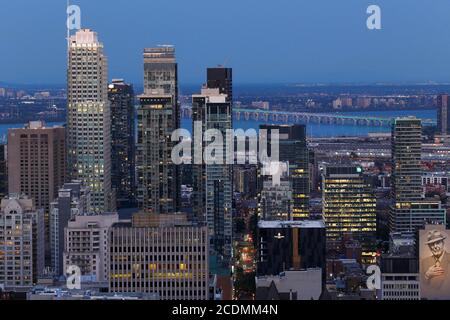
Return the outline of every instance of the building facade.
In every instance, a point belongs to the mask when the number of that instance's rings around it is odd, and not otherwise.
[[[138,110],[138,139],[137,152],[138,156],[137,160],[138,182],[138,198],[139,208],[150,213],[161,214],[166,214],[179,211],[180,201],[181,185],[180,180],[179,167],[173,163],[171,155],[173,146],[177,143],[171,141],[172,132],[177,129],[177,127],[173,96],[164,94],[161,89],[156,89],[140,97],[140,107]]]
[[[195,150],[193,164],[193,209],[195,218],[199,221],[206,221],[210,240],[211,255],[217,258],[217,263],[228,269],[232,253],[232,203],[233,181],[233,165],[225,162],[226,155],[230,154],[229,150],[230,146],[222,142],[217,156],[222,157],[218,162],[214,161],[214,156],[206,163],[207,156],[206,143],[207,138],[205,132],[210,129],[214,129],[216,133],[222,137],[227,137],[227,130],[232,130],[232,106],[225,94],[220,94],[219,89],[203,88],[201,94],[193,96],[193,140],[195,144],[202,146],[200,154]],[[214,139],[209,136],[209,140]]]
[[[342,241],[346,235],[360,242],[362,249],[362,259],[366,262],[371,262],[375,258],[376,240],[377,221],[376,214],[376,199],[370,185],[365,180],[362,167],[355,165],[329,165],[324,168],[322,179],[323,209],[323,216],[325,220],[327,231],[327,249],[340,251],[344,250]]]
[[[64,261],[64,231],[68,226],[69,221],[79,215],[83,215],[87,214],[90,207],[90,196],[89,189],[84,186],[80,181],[72,181],[74,182],[64,184],[59,190],[57,199],[50,204],[50,237],[51,259],[51,270],[57,277],[65,274],[63,269]]]
[[[213,89],[215,88],[218,89],[220,94],[225,94],[227,97],[227,101],[232,102],[233,100],[233,91],[232,72],[232,68],[228,68],[221,66],[217,66],[219,67],[207,68],[207,87]]]
[[[112,146],[111,157],[111,183],[115,194],[117,207],[120,208],[134,206],[136,194],[135,151],[135,119],[134,96],[133,86],[120,79],[115,79],[108,85],[108,98],[111,110],[111,142]]]
[[[144,94],[140,97],[140,106],[138,110],[137,174],[138,178],[138,188],[137,195],[139,208],[150,213],[165,214],[178,211],[180,207],[181,179],[181,169],[172,162],[171,153],[175,142],[171,141],[172,132],[180,127],[180,119],[178,97],[178,73],[174,47],[170,47],[146,48],[144,52]]]
[[[57,197],[58,189],[64,184],[66,177],[66,157],[65,128],[61,127],[46,127],[44,123],[40,121],[28,122],[24,129],[10,129],[8,132],[8,183],[9,193],[20,194],[24,194],[30,197],[33,201],[33,205],[38,209],[43,209],[45,215],[46,263],[49,264],[50,254],[49,242],[50,236],[50,203]]]
[[[157,293],[162,300],[207,300],[209,295],[208,242],[207,227],[192,225],[185,220],[173,219],[174,214],[169,215],[158,215],[161,218],[135,219],[133,223],[120,222],[111,227],[110,257],[110,292],[119,292],[123,293],[138,292]]]
[[[309,153],[306,138],[306,127],[303,125],[294,125],[290,126],[284,125],[261,125],[259,129],[267,130],[268,141],[271,142],[271,132],[278,129],[279,137],[279,160],[283,162],[287,162],[289,166],[289,179],[292,184],[292,196],[293,200],[292,213],[292,218],[295,220],[309,219],[309,198],[310,190],[309,167]]]
[[[36,210],[31,199],[25,196],[11,195],[1,200],[0,215],[0,282],[7,290],[20,291],[26,290],[33,286],[37,281],[38,277],[43,274],[45,268],[44,251],[44,213],[42,209]]]
[[[69,41],[68,68],[68,99],[67,120],[68,170],[70,178],[83,181],[91,190],[93,211],[98,212],[113,211],[115,206],[115,201],[111,186],[111,113],[108,98],[108,69],[107,58],[104,53],[103,44],[99,41],[96,33],[88,29],[80,29],[75,35],[71,36]]]
[[[1,199],[5,197],[8,193],[8,182],[7,161],[7,145],[3,144],[0,144],[0,197]]]
[[[291,220],[292,216],[292,188],[291,181],[285,180],[280,181],[280,185],[274,185],[271,180],[267,181],[263,181],[263,188],[260,194],[259,205],[259,214],[262,220]]]
[[[448,95],[446,94],[441,94],[437,96],[437,128],[438,132],[442,135],[446,135],[450,134],[450,114],[448,108]]]
[[[414,255],[406,254],[402,255],[390,254],[382,255],[381,262],[381,300],[420,300],[420,287],[419,266],[418,259]]]
[[[284,271],[295,270],[299,270],[311,268],[321,268],[322,274],[322,284],[325,285],[326,259],[326,248],[325,225],[322,220],[282,221],[264,221],[262,220],[258,222],[258,251],[257,276],[277,276]]]
[[[421,120],[414,117],[408,117],[406,118],[398,118],[393,122],[391,139],[392,147],[393,177],[393,190],[395,202],[394,206],[390,209],[389,222],[389,227],[391,232],[413,232],[427,223],[445,223],[446,219],[446,214],[439,201],[423,199],[421,156],[422,150],[422,129]]]
[[[90,276],[94,277],[96,282],[109,282],[109,276],[110,232],[111,226],[119,221],[118,215],[114,213],[103,213],[105,214],[87,215],[78,215],[69,221],[68,225],[65,229],[64,244],[65,242],[64,253],[64,261],[63,270],[67,270],[68,266],[74,265],[79,267],[83,276]]]

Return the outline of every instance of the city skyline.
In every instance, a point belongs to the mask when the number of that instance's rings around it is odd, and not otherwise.
[[[180,67],[180,83],[188,84],[201,83],[204,75],[198,72],[208,66],[223,64],[239,70],[235,75],[235,83],[291,83],[426,82],[430,81],[449,82],[450,64],[446,57],[450,54],[450,44],[445,43],[445,12],[450,10],[450,4],[440,1],[426,5],[419,1],[401,1],[393,3],[383,0],[376,1],[381,8],[382,30],[370,30],[366,28],[367,8],[371,3],[352,1],[337,4],[330,1],[322,1],[318,3],[285,3],[281,6],[266,2],[248,2],[237,7],[233,1],[226,4],[214,4],[203,1],[187,4],[177,1],[145,3],[137,0],[128,4],[129,16],[121,15],[121,6],[107,6],[82,0],[70,2],[81,7],[81,27],[94,29],[101,34],[110,60],[111,78],[123,78],[134,84],[141,82],[140,57],[143,48],[160,44],[173,44],[177,49]],[[65,3],[47,0],[36,3],[26,3],[22,1],[4,3],[4,9],[0,14],[0,26],[15,31],[4,34],[5,38],[0,47],[9,42],[8,49],[2,50],[4,58],[0,64],[2,75],[1,82],[32,84],[58,84],[64,82],[66,35],[65,24],[66,18]],[[25,54],[35,46],[46,49],[46,55],[29,56],[25,59]],[[180,23],[162,24],[164,16],[157,12],[172,12],[171,18]],[[120,24],[114,19],[98,19],[103,16],[120,17]],[[16,41],[17,34],[22,36],[22,41]],[[431,49],[440,46],[439,53]],[[439,32],[440,37],[428,36]],[[234,23],[227,23],[229,16]]]
[[[277,6],[263,1],[212,3],[202,0],[191,3],[134,0],[126,5],[67,0],[64,18],[67,12],[66,52],[61,49],[61,27],[50,18],[62,4],[43,11],[43,4],[54,4],[57,0],[44,0],[37,6],[19,1],[3,7],[16,15],[22,5],[29,23],[37,23],[36,17],[47,17],[46,22],[31,28],[32,41],[15,29],[7,51],[3,49],[8,67],[0,76],[33,80],[58,79],[61,70],[65,70],[67,88],[10,88],[0,81],[0,130],[7,130],[0,148],[0,225],[0,300],[183,300],[236,301],[271,300],[255,309],[246,304],[221,306],[224,315],[277,314],[278,300],[449,300],[450,280],[450,186],[450,144],[449,85],[405,85],[351,86],[299,85],[297,79],[337,81],[377,81],[383,77],[410,82],[416,75],[448,78],[445,33],[432,33],[441,22],[443,1],[439,0],[420,13],[421,2],[414,0],[401,4],[378,0],[376,4],[350,0],[344,3],[277,2]],[[172,308],[171,315],[213,314],[213,309],[180,305]],[[298,85],[278,86],[267,79],[295,81]],[[14,50],[31,47],[24,56]],[[135,67],[135,54],[139,54],[139,73]],[[236,87],[246,81],[255,81],[252,85]],[[183,81],[194,87],[180,89]]]

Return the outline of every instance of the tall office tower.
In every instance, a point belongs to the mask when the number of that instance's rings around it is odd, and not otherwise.
[[[209,232],[211,256],[217,260],[218,270],[229,270],[229,265],[232,254],[232,208],[233,168],[232,164],[226,164],[225,158],[232,146],[227,145],[225,138],[222,149],[222,163],[206,163],[205,159],[197,159],[202,162],[197,163],[195,154],[194,154],[193,177],[194,181],[193,200],[193,212],[196,219],[207,222]],[[227,129],[232,129],[232,105],[225,94],[220,94],[218,89],[203,88],[201,94],[192,96],[193,102],[193,144],[202,145],[202,150],[206,151],[206,142],[201,138],[205,136],[206,130],[212,129],[219,130],[223,138],[227,137]]]
[[[112,145],[111,162],[111,182],[116,198],[117,208],[134,206],[136,193],[135,186],[135,121],[134,98],[134,93],[132,85],[126,83],[122,80],[113,80],[108,87],[108,99],[110,104],[111,114],[111,141]]]
[[[43,274],[45,268],[44,253],[44,213],[42,209],[36,210],[31,199],[25,196],[11,195],[1,200],[0,211],[0,242],[1,246],[0,257],[0,284],[4,284],[6,290],[19,291],[30,289],[37,280],[39,276]]]
[[[262,220],[258,222],[258,253],[257,276],[279,275],[282,272],[290,270],[302,270],[310,268],[321,268],[323,285],[325,285],[326,273],[326,244],[325,225],[322,220],[282,221],[266,221]]]
[[[437,125],[438,133],[439,133],[443,135],[448,135],[450,132],[450,114],[448,108],[449,107],[448,102],[448,95],[446,94],[442,94],[437,96]]]
[[[69,41],[68,82],[67,138],[68,150],[68,171],[71,179],[82,180],[91,190],[93,212],[101,212],[113,210],[115,206],[115,201],[111,186],[111,119],[107,88],[108,90],[107,59],[103,51],[103,44],[99,42],[96,33],[88,29],[81,29],[75,35],[71,36]]]
[[[289,163],[289,173],[293,191],[292,195],[293,199],[292,218],[295,220],[309,219],[309,196],[310,192],[309,169],[309,153],[306,138],[306,126],[302,125],[261,125],[259,130],[263,129],[267,130],[268,140],[270,144],[272,130],[279,130],[279,155],[280,161]]]
[[[7,146],[3,144],[0,144],[0,199],[4,198],[8,193],[8,184],[7,165]]]
[[[138,189],[137,194],[138,204],[141,209],[150,213],[161,214],[166,214],[178,211],[180,207],[181,179],[181,169],[172,162],[171,155],[172,149],[175,144],[171,139],[172,132],[180,127],[180,121],[178,95],[177,64],[175,58],[175,49],[171,47],[161,47],[159,48],[145,48],[144,53],[144,93],[140,98],[140,106],[138,110],[137,172],[138,180]]]
[[[395,119],[392,129],[392,143],[393,177],[393,186],[395,205],[390,209],[389,224],[390,232],[414,232],[426,223],[445,223],[446,219],[445,209],[441,207],[440,201],[422,199],[422,190],[421,147],[422,133],[421,120],[413,117]]]
[[[373,263],[375,258],[376,248],[376,199],[371,189],[370,184],[365,181],[362,167],[354,165],[330,165],[325,167],[322,178],[323,208],[323,215],[326,223],[327,249],[339,252],[343,251],[343,240],[347,234],[353,239],[360,242],[362,249],[362,259],[363,263]]]
[[[59,190],[57,199],[50,204],[50,237],[51,259],[51,269],[57,277],[65,274],[63,267],[64,239],[64,231],[71,219],[78,215],[82,215],[87,214],[90,207],[90,198],[89,189],[84,186],[80,181],[72,181],[74,182],[64,184]]]
[[[165,214],[155,215],[145,213],[133,218],[132,223],[120,222],[113,225],[110,234],[110,292],[129,292],[158,293],[161,300],[208,300],[209,292],[208,246],[207,227],[190,223],[185,216],[182,220],[177,214],[163,215]]]
[[[39,209],[44,209],[45,215],[46,259],[46,264],[49,265],[50,253],[49,241],[50,233],[50,202],[54,200],[57,196],[58,190],[65,182],[66,172],[66,157],[65,128],[61,127],[45,127],[44,123],[40,121],[29,122],[23,129],[10,129],[8,132],[8,181],[9,193],[20,194],[24,194],[30,197],[33,201],[34,206]]]
[[[207,68],[207,87],[211,89],[215,88],[219,89],[219,93],[227,95],[227,101],[232,102],[233,100],[233,96],[232,73],[232,68],[227,68],[220,66],[213,68]]]
[[[77,215],[72,218],[65,229],[64,243],[63,270],[67,270],[68,266],[75,265],[79,267],[83,276],[87,276],[94,277],[95,282],[107,282],[109,279],[109,263],[110,249],[109,245],[111,241],[109,232],[112,225],[118,222],[119,218],[117,213],[103,213],[95,215]]]

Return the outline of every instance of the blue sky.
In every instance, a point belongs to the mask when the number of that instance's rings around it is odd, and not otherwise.
[[[143,82],[142,49],[160,44],[172,44],[176,46],[180,80],[184,85],[204,82],[206,67],[224,63],[234,68],[235,83],[271,83],[390,82],[422,82],[427,81],[450,82],[450,1],[443,0],[223,0],[71,0],[82,9],[82,27],[95,29],[104,43],[109,60],[110,78],[123,78],[137,84]],[[66,47],[65,12],[66,0],[0,0],[0,81],[34,84],[65,84]],[[366,28],[366,9],[371,4],[378,4],[382,11],[382,30],[371,31]]]

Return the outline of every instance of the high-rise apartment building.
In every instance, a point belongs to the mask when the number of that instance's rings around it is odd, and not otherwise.
[[[411,201],[416,201],[422,199],[422,187],[421,183],[422,175],[421,163],[422,141],[422,127],[421,120],[413,117],[395,119],[393,123],[391,140],[392,146],[393,176],[393,188],[395,200],[397,206],[407,205]]]
[[[449,98],[447,94],[441,94],[437,96],[437,129],[439,134],[446,135],[450,134],[450,115],[448,107],[449,107],[448,100]]]
[[[309,167],[309,153],[306,138],[306,126],[302,125],[261,125],[259,129],[267,130],[267,136],[270,145],[272,130],[278,130],[279,134],[279,160],[289,164],[289,179],[292,184],[292,196],[293,200],[292,213],[292,218],[295,220],[309,219],[309,198],[310,190]]]
[[[81,29],[69,39],[68,70],[67,78],[68,82],[67,136],[68,152],[68,171],[71,179],[82,180],[91,191],[93,211],[100,212],[114,210],[115,202],[111,187],[111,120],[110,107],[108,101],[108,80],[107,59],[103,50],[103,44],[99,41],[96,33],[88,29]]]
[[[232,251],[232,212],[233,166],[225,161],[226,156],[232,146],[227,145],[225,138],[221,148],[222,159],[216,163],[211,160],[207,164],[205,159],[200,159],[201,163],[197,163],[195,154],[194,154],[193,177],[194,181],[193,200],[193,209],[195,218],[199,221],[206,221],[210,240],[211,255],[217,258],[218,264],[228,269]],[[220,93],[218,88],[213,89],[203,88],[201,94],[193,95],[193,138],[194,144],[199,142],[205,152],[206,141],[204,141],[205,132],[210,129],[218,130],[222,136],[227,138],[228,130],[232,129],[232,106],[226,95]]]
[[[26,125],[25,128],[17,129],[10,129],[8,132],[8,183],[9,193],[13,194],[25,194],[33,200],[33,205],[38,209],[43,209],[45,214],[46,259],[46,263],[49,264],[50,253],[49,249],[50,225],[50,202],[54,200],[57,196],[58,190],[65,182],[66,172],[66,159],[65,128],[61,127],[46,127],[42,121],[33,121]]]
[[[7,290],[18,291],[28,290],[36,283],[39,276],[43,274],[45,268],[44,251],[44,213],[42,209],[36,209],[31,199],[25,196],[21,196],[11,195],[1,200],[0,211],[0,282]]]
[[[173,146],[177,143],[171,141],[172,132],[180,127],[180,121],[178,95],[177,64],[175,58],[175,49],[171,47],[161,47],[159,48],[148,48],[144,50],[144,93],[140,98],[140,106],[138,110],[137,172],[138,180],[137,200],[141,209],[150,213],[161,214],[166,214],[178,211],[180,206],[181,176],[179,167],[172,162],[171,154]]]
[[[209,295],[208,242],[207,227],[189,223],[186,218],[180,220],[176,214],[164,215],[165,214],[155,215],[145,213],[133,220],[133,223],[125,222],[116,223],[111,229],[110,244],[110,292],[133,292],[156,293],[163,300],[207,300]]]
[[[421,120],[414,117],[409,117],[405,118],[398,118],[394,120],[392,128],[392,135],[391,139],[392,147],[393,175],[393,188],[395,203],[390,211],[389,222],[390,232],[414,232],[417,228],[421,227],[426,223],[445,223],[446,219],[446,214],[439,201],[423,199],[421,158],[422,148],[422,129]]]
[[[90,207],[90,196],[89,189],[84,186],[80,181],[72,181],[74,182],[64,184],[59,190],[57,199],[50,204],[50,233],[51,269],[54,274],[58,276],[64,275],[63,265],[64,243],[64,231],[67,226],[68,228],[68,222],[73,219],[78,215],[83,215],[87,214]]]
[[[109,279],[109,259],[110,249],[109,245],[111,241],[109,232],[112,225],[120,221],[117,213],[103,213],[94,215],[76,215],[69,221],[68,225],[65,229],[65,235],[64,259],[63,270],[67,270],[68,266],[74,265],[79,267],[83,276],[89,276],[94,277],[96,282],[107,282]]]
[[[116,203],[118,208],[134,206],[136,193],[135,172],[135,120],[134,97],[133,86],[120,79],[115,79],[108,85],[108,99],[110,104],[111,114],[111,142],[112,146],[111,159],[111,183],[116,199]]]
[[[370,185],[365,180],[362,167],[355,165],[330,165],[325,167],[322,178],[323,208],[323,215],[326,225],[327,245],[327,249],[341,251],[345,248],[342,247],[344,236],[348,234],[351,238],[360,242],[362,249],[362,258],[363,262],[370,263],[374,262],[376,245],[376,199]]]
[[[178,211],[180,203],[180,195],[181,189],[179,170],[178,166],[173,163],[171,158],[172,148],[176,143],[171,141],[172,132],[177,129],[175,121],[174,96],[163,94],[161,89],[156,89],[140,97],[141,106],[138,110],[138,142],[137,146],[138,196],[139,208],[150,213],[161,214],[165,214]]]

